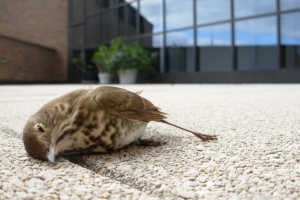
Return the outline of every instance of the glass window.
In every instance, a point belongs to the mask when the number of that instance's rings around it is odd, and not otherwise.
[[[276,20],[275,16],[270,16],[272,17],[267,17],[241,21],[235,22],[235,44],[237,47],[237,63],[239,71],[240,70],[265,69],[277,69],[277,49],[276,47],[277,43]]]
[[[230,18],[230,1],[228,0],[213,0],[215,1],[209,0],[197,0],[196,4],[197,6],[197,24],[202,24],[219,21],[224,20],[229,20]]]
[[[136,9],[138,9],[137,2],[136,2],[129,4],[125,7],[127,7],[127,20],[126,20],[128,24],[132,27],[134,27],[135,31],[136,31],[137,14],[138,10]]]
[[[113,4],[113,0],[86,0],[86,14],[88,15],[95,14],[97,11],[106,9],[112,6]]]
[[[117,21],[116,23],[117,16],[113,9],[112,11],[102,13],[100,17],[101,31],[101,42],[104,43],[109,43],[111,39],[115,38],[117,35]]]
[[[141,38],[141,42],[140,44],[145,47],[150,48],[148,47],[155,48],[162,48],[163,46],[163,35],[161,34],[157,34],[159,35],[154,35],[149,37],[145,37]]]
[[[159,35],[155,35],[147,37],[141,38],[140,41],[141,46],[145,47],[148,50],[152,52],[156,52],[158,56],[157,55],[157,59],[154,64],[155,67],[157,72],[159,72],[163,73],[164,71],[164,60],[163,62],[164,57],[163,40],[163,35],[161,34],[157,34]]]
[[[281,43],[284,44],[290,44],[294,45],[295,44],[299,45],[300,43],[300,25],[299,21],[300,17],[300,12],[295,12],[291,13],[283,14],[281,16]]]
[[[114,3],[114,0],[86,0],[86,15],[88,16],[96,13],[100,11],[105,11],[105,9],[112,7]],[[83,5],[84,7],[84,4]]]
[[[175,32],[167,33],[166,44],[168,47],[181,46],[193,46],[193,31],[192,29],[188,29],[188,30],[177,31]]]
[[[235,22],[235,44],[238,45],[276,45],[276,20],[275,16],[270,16],[272,17],[267,17],[248,20],[244,20]]]
[[[300,17],[300,12],[293,12],[295,13],[291,13],[283,14],[281,16],[281,47],[283,59],[283,63],[285,67],[300,67],[300,25],[299,21]]]
[[[83,39],[84,30],[82,25],[74,27],[72,29],[72,47],[75,49],[81,49],[83,47],[84,37]]]
[[[135,3],[128,4],[125,6],[119,8],[118,11],[118,21],[119,31],[119,35],[128,37],[135,36],[137,31],[136,21],[137,9],[137,2],[133,2]]]
[[[86,19],[86,43],[87,45],[91,44],[95,44],[95,43],[99,42],[100,22],[99,16],[98,15],[96,16],[90,17]]]
[[[166,0],[166,28],[167,30],[171,30],[181,28],[188,27],[193,25],[193,1],[191,0]]]
[[[124,6],[120,7],[118,9],[118,18],[123,19],[125,19],[125,11],[126,7]]]
[[[100,1],[96,0],[86,0],[86,15],[90,15],[96,13],[100,8]]]
[[[84,17],[84,1],[82,0],[73,0],[72,3],[72,20],[73,22],[82,21]]]
[[[110,7],[113,6],[114,2],[114,0],[93,0],[99,3],[101,8],[101,9],[105,9]]]
[[[197,45],[200,46],[227,46],[231,45],[231,36],[230,25],[229,23],[225,23],[227,24],[215,25],[206,27],[198,28],[197,31]]]
[[[234,14],[235,18],[244,17],[262,14],[266,13],[275,12],[276,10],[276,0],[234,0]]]
[[[162,0],[154,0],[156,1],[150,0],[145,0],[140,2],[140,15],[139,13],[140,21],[140,32],[141,34],[146,33],[153,33],[162,32],[163,30],[163,20],[162,15],[163,17],[162,10]]]
[[[166,37],[167,53],[167,65],[169,72],[193,72],[194,70],[194,52],[193,54],[194,49],[193,46],[194,42],[193,37],[194,39],[193,29],[188,29],[190,30],[185,30],[168,33],[167,33]]]
[[[298,0],[280,0],[280,9],[282,10],[286,10],[300,8],[300,1]]]
[[[197,46],[199,49],[199,59],[200,71],[228,71],[232,69],[232,64],[231,59],[232,55],[231,50],[231,33],[230,24],[226,22],[226,24],[210,26],[197,29]]]

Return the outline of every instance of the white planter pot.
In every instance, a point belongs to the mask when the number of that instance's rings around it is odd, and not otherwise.
[[[110,79],[111,75],[108,73],[104,72],[100,72],[98,73],[99,83],[104,84],[109,84],[110,83]]]
[[[119,70],[118,72],[120,83],[121,84],[131,84],[136,83],[136,79],[138,71],[138,69],[128,69],[124,70]]]

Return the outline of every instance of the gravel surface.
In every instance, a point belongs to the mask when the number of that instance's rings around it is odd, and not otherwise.
[[[1,179],[0,186],[0,199],[85,199],[95,199],[96,196],[99,199],[159,199],[152,197],[129,186],[125,185],[106,177],[99,175],[77,165],[69,162],[68,160],[61,158],[54,164],[48,162],[44,162],[28,157],[24,150],[22,141],[0,131],[0,155],[1,159],[0,172]]]
[[[143,95],[170,115],[167,121],[208,134],[218,134],[218,141],[203,142],[191,134],[164,124],[153,122],[149,123],[143,138],[150,138],[169,141],[166,145],[158,147],[143,147],[136,143],[130,145],[121,150],[105,154],[73,157],[69,158],[73,163],[61,158],[54,165],[27,157],[21,141],[15,138],[20,138],[24,124],[28,117],[48,101],[69,91],[79,88],[97,87],[97,85],[0,86],[0,130],[13,136],[9,136],[0,133],[1,163],[0,174],[2,178],[0,185],[0,197],[6,198],[45,197],[41,195],[51,195],[55,198],[68,199],[75,195],[79,198],[93,197],[118,199],[122,193],[124,198],[145,198],[156,197],[163,199],[300,199],[300,85],[295,84],[281,85],[263,85],[255,84],[251,85],[126,85],[121,87],[134,91],[144,89]],[[77,190],[76,186],[86,188]],[[84,167],[78,167],[74,162]]]

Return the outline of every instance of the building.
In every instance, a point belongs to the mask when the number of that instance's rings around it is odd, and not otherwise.
[[[64,82],[68,81],[68,0],[54,0],[50,1],[38,0],[22,1],[0,0],[0,7],[0,81],[2,83],[11,83]]]
[[[126,36],[128,42],[135,41],[151,51],[157,51],[159,55],[156,68],[157,74],[147,77],[139,77],[139,82],[166,83],[273,83],[281,82],[285,83],[300,82],[300,24],[298,20],[300,16],[300,0],[294,0],[127,0],[56,0],[48,1],[40,0],[22,1],[0,0],[0,83],[17,82],[80,82],[82,70],[68,62],[69,58],[85,56],[86,66],[93,66],[91,59],[94,51],[99,45],[108,43],[117,36]]]
[[[93,52],[99,44],[108,44],[110,40],[119,35],[127,37],[128,41],[136,41],[146,48],[159,52],[158,74],[149,78],[147,82],[165,83],[169,82],[189,83],[222,82],[226,83],[237,82],[300,82],[300,24],[298,20],[300,16],[300,0],[294,0],[172,0],[69,0],[69,45],[69,56],[76,56],[84,54],[88,63]]]

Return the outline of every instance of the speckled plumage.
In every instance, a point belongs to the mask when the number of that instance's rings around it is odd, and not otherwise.
[[[108,86],[103,86],[92,90],[88,90],[82,89],[71,92],[51,101],[43,106],[40,110],[29,118],[25,126],[23,133],[23,139],[26,151],[31,156],[43,160],[55,161],[55,157],[63,155],[92,153],[103,152],[119,149],[132,142],[141,138],[149,121],[163,122],[177,127],[186,130],[182,128],[165,121],[166,114],[162,112],[154,105],[151,102],[135,93],[120,88]],[[216,137],[192,132],[196,136],[204,140],[216,139]]]

